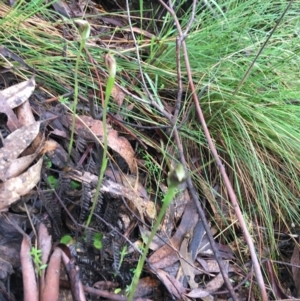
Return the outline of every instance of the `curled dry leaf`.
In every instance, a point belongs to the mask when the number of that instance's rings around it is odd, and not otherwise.
[[[40,126],[40,122],[36,122],[28,126],[25,126],[15,131],[8,136],[4,141],[4,146],[0,150],[0,179],[3,181],[10,177],[10,172],[7,175],[6,171],[10,168],[10,166],[13,162],[31,143],[38,134]],[[28,157],[27,159],[21,160],[22,164],[22,168],[24,171],[24,166],[27,168],[32,161],[32,157]],[[16,174],[15,168],[12,167],[13,172],[11,174]]]
[[[36,164],[31,167],[25,172],[18,177],[12,178],[7,181],[0,184],[0,210],[8,206],[19,199],[23,195],[27,194],[30,190],[34,188],[40,179],[42,165],[43,159],[42,161],[42,157]]]
[[[205,289],[201,288],[198,288],[198,287],[194,289],[187,294],[188,297],[195,298],[202,298],[202,300],[207,301],[214,300],[213,295],[212,297],[211,293],[215,292],[221,288],[224,283],[223,275],[220,273],[210,281],[207,284]],[[229,262],[226,262],[224,269],[225,272],[228,273]]]
[[[7,126],[10,131],[14,131],[22,126],[17,118],[17,117],[13,111],[7,103],[5,99],[0,92],[0,112],[5,114],[6,115],[8,119],[7,122]]]
[[[12,161],[10,165],[9,163],[7,168],[1,176],[2,181],[6,181],[11,178],[15,177],[19,175],[25,170],[26,170],[29,165],[33,162],[38,155],[40,153],[35,153],[35,154],[18,158]]]
[[[136,160],[134,156],[134,151],[128,140],[123,137],[118,136],[118,132],[112,128],[108,128],[108,146],[117,153],[125,160],[129,167],[131,173],[137,173],[137,165]],[[79,116],[76,120],[75,129],[77,134],[79,132],[89,138],[93,138],[92,132],[96,136],[97,136],[100,141],[103,142],[104,133],[103,129],[103,125],[102,121],[98,120],[94,120],[91,116]],[[71,125],[72,121],[72,116],[67,116],[69,125]]]
[[[6,89],[1,91],[2,96],[4,97],[7,103],[11,109],[13,109],[24,103],[30,97],[33,92],[35,88],[35,80],[33,76],[32,78],[28,80],[12,86]]]
[[[160,269],[155,269],[155,271],[160,279],[168,290],[175,298],[180,300],[182,296],[182,294],[186,294],[186,290],[180,282],[174,277],[170,275],[164,271]]]
[[[163,245],[162,247],[157,250],[150,256],[149,261],[153,267],[158,268],[164,268],[173,264],[179,260],[178,256],[176,252],[173,248],[179,250],[181,244],[187,232],[194,228],[198,220],[198,215],[194,203],[191,201],[189,201],[186,207],[186,209],[182,217],[180,224],[172,238],[170,239],[169,244],[173,246],[172,248],[167,244]]]

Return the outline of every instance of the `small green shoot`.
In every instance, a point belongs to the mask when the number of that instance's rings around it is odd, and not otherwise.
[[[94,248],[98,250],[102,249],[102,245],[103,247],[102,242],[103,234],[101,233],[95,233],[93,237],[93,244]]]
[[[65,235],[60,239],[60,243],[67,245],[71,243],[73,239],[72,236],[68,235]]]
[[[81,188],[81,184],[79,182],[72,180],[70,183],[70,188],[74,190],[77,190]]]
[[[59,95],[58,100],[61,104],[69,105],[70,103],[69,98],[63,97],[64,96],[60,96]]]
[[[51,168],[52,167],[52,163],[50,159],[46,156],[44,156],[44,164],[46,168]]]
[[[42,254],[42,252],[41,250],[36,248],[37,247],[32,247],[30,254],[31,255],[34,262],[39,275],[40,276],[41,276],[41,272],[47,267],[47,264],[42,264],[41,258]]]
[[[47,177],[47,181],[48,181],[52,188],[56,189],[58,186],[58,180],[55,176],[51,175]]]
[[[121,251],[120,252],[120,261],[118,267],[118,271],[122,265],[123,262],[126,255],[128,254],[127,245],[124,245]]]

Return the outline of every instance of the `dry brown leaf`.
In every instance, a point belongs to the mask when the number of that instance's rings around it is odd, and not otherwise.
[[[0,183],[0,210],[8,206],[19,199],[22,196],[28,193],[33,188],[34,188],[40,179],[41,170],[43,161],[42,157],[36,164],[31,167],[25,172],[19,176],[11,179],[3,183]]]
[[[7,126],[10,131],[14,131],[21,127],[21,125],[15,114],[11,108],[7,103],[0,91],[0,112],[5,114],[6,115],[8,119],[7,122]]]
[[[219,265],[218,265],[217,261],[213,259],[211,260],[205,260],[198,257],[197,260],[200,263],[207,273],[219,273],[220,271]],[[229,268],[229,272],[240,273],[241,273],[241,271],[238,267],[234,265],[230,265]],[[200,274],[202,273],[198,270],[194,271],[198,274]]]
[[[108,141],[108,145],[111,149],[115,151],[125,160],[128,165],[131,173],[137,174],[137,165],[136,160],[134,156],[134,151],[131,145],[127,139],[123,137],[119,136],[117,131],[113,129],[108,127],[108,135],[107,139]],[[82,136],[82,134],[88,135],[86,137],[92,138],[91,132],[98,137],[101,142],[103,142],[104,133],[103,129],[103,125],[102,121],[98,120],[94,120],[91,116],[77,116],[75,126],[76,133],[80,132]],[[72,116],[67,116],[69,124],[70,126],[72,122]],[[87,126],[90,130],[86,129]]]
[[[159,239],[161,238],[156,235],[155,235],[152,240],[149,246],[149,249],[153,251],[157,250],[160,247],[165,244],[165,240]],[[139,229],[142,240],[146,243],[151,233],[151,231],[145,228],[141,225],[139,225]]]
[[[1,93],[4,98],[11,109],[13,109],[19,106],[29,99],[35,88],[35,80],[33,76],[32,78],[28,80],[12,86],[6,89],[1,91]]]
[[[107,192],[115,196],[119,197],[123,197],[130,201],[132,207],[137,209],[140,214],[142,219],[144,215],[151,220],[156,217],[156,211],[155,204],[147,197],[145,197],[144,193],[140,194],[139,191],[135,191],[130,188],[128,188],[109,179],[105,179],[102,184],[100,188],[100,192]],[[93,187],[97,187],[98,177],[88,172],[83,172],[74,170],[68,174],[69,177],[75,180],[80,182],[91,183]]]
[[[148,295],[151,295],[153,292],[160,284],[159,280],[155,278],[151,277],[143,277],[145,278],[140,278],[134,295],[134,298],[138,298],[139,297],[141,298]]]
[[[111,193],[109,194],[114,195],[119,197],[123,196],[131,202],[132,207],[137,209],[143,221],[143,218],[145,214],[147,218],[147,219],[152,220],[156,217],[156,210],[155,205],[150,199],[141,197],[131,189],[129,189],[119,184],[112,181],[106,180],[104,180],[101,189],[101,191]]]
[[[194,262],[193,262],[191,253],[188,252],[188,248],[190,237],[190,233],[187,233],[181,245],[180,249],[180,253],[183,258],[180,257],[180,261],[184,276],[186,277],[191,289],[194,289],[198,287],[198,285],[195,281],[194,279],[195,275],[193,265]]]
[[[62,251],[60,248],[56,248],[51,256],[47,270],[44,289],[41,291],[42,297],[41,301],[46,301],[59,300],[59,291],[60,271],[61,259]]]
[[[27,101],[25,102],[17,108],[17,114],[19,122],[24,126],[25,125],[29,125],[35,122],[35,119],[33,114],[32,109],[29,102]]]
[[[196,288],[187,294],[188,297],[195,298],[202,298],[202,300],[209,301],[210,301],[214,300],[213,295],[212,297],[211,293],[215,292],[221,288],[224,283],[224,279],[221,273],[220,273],[210,281],[207,284],[205,289],[201,288]],[[224,270],[227,274],[228,272],[229,263],[227,261],[224,266]]]
[[[31,68],[22,58],[13,52],[9,50],[9,49],[2,45],[0,45],[0,55],[3,55],[1,56],[9,58],[19,63],[28,69],[33,72],[35,72],[35,69]],[[10,1],[10,3],[13,5],[15,1],[11,0]]]
[[[7,164],[7,167],[3,174],[1,176],[1,180],[6,181],[11,178],[15,177],[19,175],[25,170],[26,170],[29,165],[34,161],[39,154],[38,152],[32,155],[22,157],[11,161],[11,164]]]
[[[175,249],[179,250],[181,244],[187,232],[194,228],[198,220],[198,216],[196,208],[194,203],[190,200],[187,205],[179,226],[176,231],[173,237],[170,239],[169,244]],[[166,244],[157,250],[150,256],[149,261],[154,267],[159,268],[164,268],[173,264],[179,260],[177,253],[168,245]]]
[[[117,170],[112,171],[112,169],[111,168],[107,168],[105,172],[105,176],[108,178],[112,179],[113,181],[123,185],[128,188],[133,189],[142,197],[149,199],[148,193],[147,192],[143,185],[140,183],[135,175],[126,175],[117,171]]]
[[[155,271],[162,282],[171,294],[177,299],[181,299],[182,296],[181,295],[186,293],[186,290],[180,282],[174,277],[168,274],[164,271],[160,269],[155,269]]]
[[[6,172],[12,163],[32,142],[39,132],[40,122],[36,122],[28,126],[25,126],[11,133],[4,141],[4,146],[0,150],[0,178],[3,182],[7,177]],[[24,159],[24,161],[30,164],[30,160]],[[24,168],[24,163],[23,166]]]
[[[114,86],[112,90],[112,93],[111,94],[114,100],[119,107],[121,107],[125,98],[125,94],[121,89],[116,86]]]

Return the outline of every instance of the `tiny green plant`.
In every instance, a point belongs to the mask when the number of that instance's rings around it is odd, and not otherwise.
[[[126,255],[128,254],[127,245],[124,245],[121,251],[120,252],[120,261],[118,266],[118,270],[119,270],[123,262]]]
[[[65,235],[60,239],[60,243],[67,245],[71,243],[73,239],[72,236],[68,235]]]
[[[70,188],[73,190],[80,189],[81,187],[81,183],[77,182],[78,181],[71,180],[70,184]]]
[[[162,202],[162,207],[160,211],[156,221],[153,227],[142,254],[138,262],[137,268],[135,270],[134,276],[132,281],[130,290],[129,292],[128,301],[132,301],[144,264],[147,255],[149,250],[150,245],[160,225],[167,208],[177,192],[181,184],[185,182],[187,177],[184,167],[180,163],[175,169],[170,171],[168,178],[168,190]]]
[[[55,176],[51,175],[47,177],[47,179],[52,188],[56,189],[58,186],[58,180]]]
[[[61,96],[59,96],[58,99],[61,104],[64,104],[69,105],[69,103],[70,103],[68,98]]]
[[[42,254],[42,251],[39,249],[35,247],[32,247],[30,254],[31,255],[36,267],[37,271],[40,277],[43,269],[44,270],[47,266],[47,264],[42,264],[41,258]]]
[[[52,167],[52,163],[50,159],[45,155],[44,158],[44,164],[46,167],[47,168],[51,168]]]
[[[102,242],[103,234],[101,233],[95,233],[93,237],[93,244],[94,248],[98,250],[102,249],[102,245],[103,247]]]

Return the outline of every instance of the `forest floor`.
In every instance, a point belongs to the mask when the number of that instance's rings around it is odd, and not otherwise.
[[[300,296],[300,255],[299,251],[300,207],[300,126],[300,57],[299,53],[300,31],[300,3],[281,0],[266,4],[259,0],[241,1],[150,1],[59,1],[49,2],[39,0],[0,3],[0,242],[0,300],[43,300],[94,300],[297,300]]]

